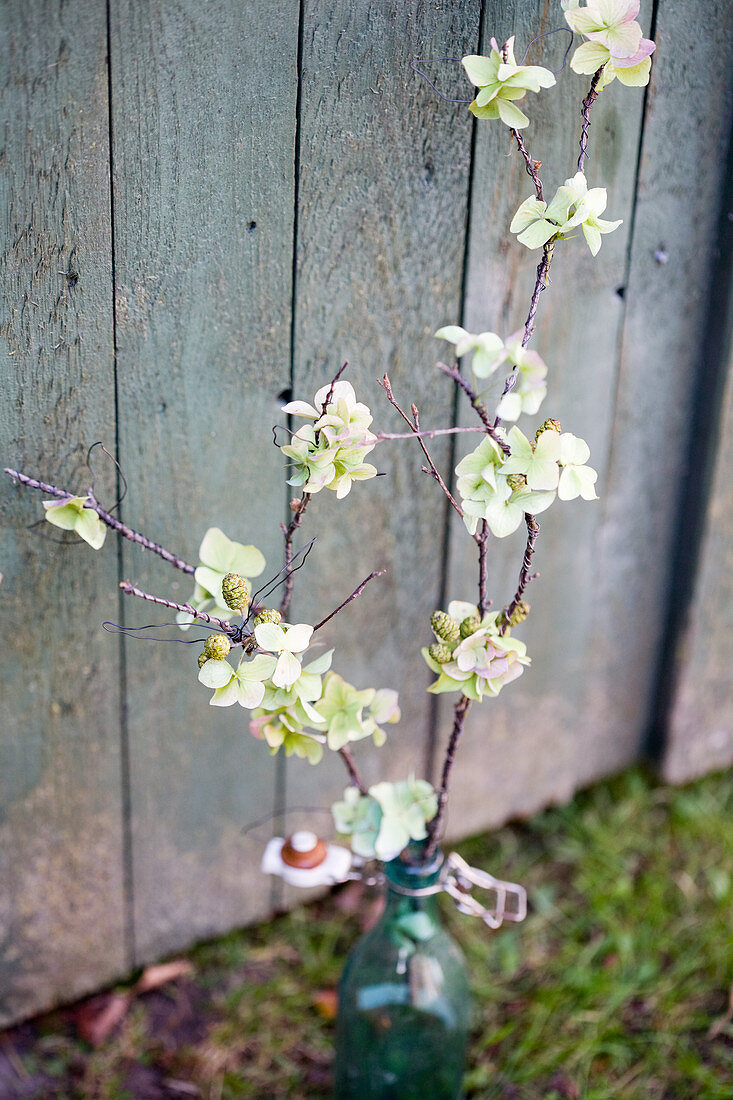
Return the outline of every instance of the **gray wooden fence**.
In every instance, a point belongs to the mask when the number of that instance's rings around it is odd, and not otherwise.
[[[374,381],[388,368],[399,397],[417,402],[426,426],[451,421],[454,395],[434,370],[436,325],[457,320],[508,334],[524,319],[536,260],[507,233],[510,215],[530,189],[505,131],[439,99],[409,67],[414,58],[461,56],[516,31],[520,45],[563,22],[558,4],[538,0],[435,3],[424,0],[109,0],[4,0],[2,7],[3,175],[0,456],[6,464],[81,490],[89,481],[86,448],[98,439],[117,452],[129,489],[121,510],[126,521],[193,560],[207,525],[260,546],[276,571],[287,498],[269,431],[287,390],[309,398],[341,362],[386,429],[394,420]],[[594,109],[589,177],[608,186],[610,215],[625,219],[594,262],[579,243],[559,250],[535,339],[551,367],[550,412],[590,441],[601,501],[555,508],[544,519],[526,638],[535,663],[522,682],[472,714],[457,767],[450,834],[466,834],[556,801],[637,759],[654,737],[666,774],[677,782],[733,758],[731,603],[731,357],[730,234],[724,167],[730,127],[733,8],[722,0],[709,4],[702,29],[693,0],[642,3],[642,18],[660,45],[648,93],[611,86]],[[121,606],[119,578],[185,599],[187,582],[129,543],[99,552],[48,542],[37,493],[0,483],[0,604],[3,625],[0,694],[0,1022],[97,988],[137,964],[270,912],[280,897],[258,872],[259,843],[241,827],[277,808],[328,805],[345,783],[338,763],[276,762],[250,737],[240,708],[213,712],[196,680],[192,651],[105,634],[102,621],[153,622],[147,607]],[[360,746],[367,778],[433,772],[449,726],[447,707],[434,707],[418,650],[434,606],[474,591],[472,543],[451,523],[414,446],[379,449],[381,477],[340,503],[318,499],[310,532],[322,531],[297,592],[295,618],[314,621],[375,566],[390,572],[328,629],[347,678],[401,688],[404,719],[380,754]],[[570,72],[531,105],[530,144],[550,187],[572,172],[583,81]],[[498,604],[512,590],[522,545],[520,533],[491,548],[491,590]],[[565,35],[537,42],[531,58],[559,69]],[[93,461],[98,495],[114,499],[114,472],[97,449]],[[458,65],[435,70],[448,95],[464,94]],[[450,445],[437,439],[433,455],[445,467]]]

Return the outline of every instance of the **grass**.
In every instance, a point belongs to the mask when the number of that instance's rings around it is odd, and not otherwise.
[[[532,910],[525,924],[492,933],[445,902],[446,919],[467,956],[476,1001],[475,1022],[466,1086],[467,1097],[508,1100],[632,1100],[724,1100],[733,1096],[733,1024],[729,1014],[733,967],[733,793],[729,775],[711,776],[685,788],[662,787],[636,769],[576,797],[571,804],[460,845],[460,852],[475,864],[527,885]],[[107,1042],[94,1050],[74,1035],[74,1012],[60,1012],[0,1036],[0,1096],[34,1100],[152,1100],[200,1096],[212,1100],[293,1097],[321,1098],[329,1095],[334,990],[344,958],[375,906],[371,894],[348,886],[325,901],[199,947],[190,953],[195,974],[136,999],[122,1024]]]

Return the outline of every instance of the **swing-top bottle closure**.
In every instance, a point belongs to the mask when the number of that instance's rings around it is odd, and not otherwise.
[[[308,830],[300,830],[286,838],[274,837],[267,844],[262,861],[262,872],[278,875],[291,885],[305,887],[332,885],[350,880],[359,880],[368,885],[379,885],[387,881],[390,890],[410,897],[424,897],[444,892],[449,895],[460,912],[480,918],[489,928],[498,929],[505,921],[518,923],[525,919],[527,911],[527,893],[521,885],[498,879],[487,872],[470,866],[458,853],[452,852],[446,857],[435,881],[423,887],[411,887],[395,881],[392,876],[370,868],[371,861],[355,855],[341,846],[325,842]],[[472,892],[476,889],[494,895],[489,905],[485,904]]]

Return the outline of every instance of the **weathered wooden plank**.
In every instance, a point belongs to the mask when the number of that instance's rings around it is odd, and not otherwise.
[[[558,245],[532,344],[549,363],[548,396],[536,418],[523,417],[520,426],[529,435],[546,416],[558,417],[564,427],[589,441],[592,465],[599,471],[599,502],[558,502],[539,518],[542,529],[534,562],[542,577],[527,590],[533,613],[516,634],[527,642],[533,664],[520,681],[506,688],[499,699],[471,709],[454,773],[453,789],[462,793],[450,812],[449,830],[453,835],[469,833],[569,796],[575,787],[634,758],[639,746],[638,729],[608,738],[614,714],[594,707],[598,661],[590,665],[594,621],[599,613],[595,561],[608,491],[608,462],[624,301],[617,290],[624,284],[633,212],[635,173],[644,96],[615,83],[603,92],[593,108],[587,173],[590,186],[604,185],[608,191],[608,217],[625,219],[619,230],[604,238],[600,256],[593,260],[582,238]],[[521,247],[507,229],[518,204],[533,190],[515,149],[511,161],[509,135],[498,123],[480,123],[477,136],[465,323],[471,331],[494,330],[505,336],[523,326],[540,255]],[[542,161],[541,174],[547,195],[576,171],[581,102],[590,80],[565,70],[554,88],[528,99],[526,110],[532,120],[524,135],[532,156]],[[560,24],[542,3],[488,4],[484,33],[485,50],[492,34],[500,41],[516,31],[518,57],[533,37]],[[507,604],[516,586],[526,533],[523,528],[503,540],[491,539],[489,550],[489,593],[498,607]],[[448,598],[475,599],[478,578],[475,548],[457,522],[452,532]],[[568,41],[564,34],[545,38],[531,47],[528,61],[559,70]],[[443,737],[451,729],[447,704],[441,709]],[[462,423],[470,423],[471,411],[463,404]],[[642,11],[647,28],[650,4]]]
[[[306,0],[304,8],[302,95],[296,290],[294,388],[297,396],[309,398],[348,359],[348,377],[374,412],[376,428],[402,430],[376,381],[388,370],[398,399],[407,407],[415,400],[424,426],[450,422],[453,393],[435,370],[436,347],[431,337],[437,324],[459,313],[470,149],[470,116],[440,100],[409,68],[411,59],[466,53],[478,41],[479,3],[445,6],[417,2],[383,5],[365,1],[331,4]],[[375,463],[387,476],[355,487],[344,502],[322,492],[310,508],[302,537],[323,533],[299,579],[294,618],[312,622],[336,605],[370,570],[387,567],[388,575],[373,582],[363,596],[323,631],[324,641],[337,647],[334,668],[357,686],[389,686],[401,690],[402,724],[388,727],[388,744],[378,751],[364,742],[354,748],[368,782],[423,773],[429,720],[428,676],[418,648],[440,588],[444,507],[440,492],[420,470],[422,456],[414,442],[380,444]],[[344,789],[346,776],[340,761],[330,757],[315,769],[298,760],[288,764],[288,797],[291,805],[328,805]],[[440,439],[431,447],[437,461],[445,465],[448,446]]]
[[[115,616],[117,567],[113,547],[96,554],[74,539],[64,547],[45,540],[53,528],[32,528],[43,514],[40,494],[15,487],[4,476],[0,486],[0,600],[4,637],[0,694],[0,1024],[79,995],[124,972],[129,963],[124,930],[118,643],[101,630],[101,621]],[[57,1],[39,7],[8,3],[0,8],[0,70],[2,74],[2,264],[5,290],[0,315],[0,356],[4,395],[0,408],[0,457],[8,464],[81,490],[90,483],[85,450],[97,438],[115,439],[105,5],[97,0]],[[109,479],[97,478],[100,493]]]
[[[278,526],[284,506],[281,457],[272,449],[269,425],[278,419],[280,393],[289,383],[294,147],[298,2],[244,5],[228,0],[149,6],[126,1],[112,6],[112,79],[118,355],[121,405],[121,462],[130,487],[126,517],[195,562],[203,530],[215,524],[239,541],[256,543],[268,557],[268,572],[278,572],[282,551]],[[209,693],[196,682],[196,648],[136,642],[127,646],[135,920],[139,957],[146,958],[262,914],[268,907],[269,885],[258,873],[258,848],[240,835],[243,824],[272,809],[275,771],[264,745],[250,738],[246,711],[208,709]],[[189,579],[125,546],[124,571],[150,590],[186,598],[190,593]],[[126,607],[127,622],[155,622],[148,608]]]
[[[683,530],[676,561],[674,614],[670,621],[668,660],[662,667],[670,703],[662,765],[663,776],[671,782],[681,782],[733,763],[733,696],[730,671],[733,664],[733,539],[731,531],[733,496],[729,473],[733,465],[733,227],[729,213],[733,196],[733,147],[729,147],[728,170],[719,235],[720,258],[713,273],[706,344],[700,346],[696,405],[692,421],[694,436],[682,502],[682,524],[693,525],[691,530]],[[660,715],[662,722],[667,715],[666,708]]]
[[[608,744],[636,744],[655,721],[654,706],[660,649],[663,645],[667,601],[674,597],[672,567],[678,534],[678,494],[687,461],[693,390],[696,384],[701,348],[705,346],[710,277],[716,246],[720,196],[733,100],[733,10],[727,3],[713,3],[708,13],[716,29],[715,35],[697,41],[695,66],[689,66],[680,45],[695,34],[697,14],[693,6],[662,2],[656,28],[659,55],[644,134],[627,295],[603,533],[597,548],[596,567],[601,579],[594,632],[593,697],[589,719],[595,724],[605,715]],[[684,139],[677,139],[684,118]]]

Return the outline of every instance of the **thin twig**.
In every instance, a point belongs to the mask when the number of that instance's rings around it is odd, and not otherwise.
[[[556,237],[552,237],[544,246],[542,258],[536,270],[536,279],[529,310],[525,323],[521,348],[526,348],[534,332],[538,307],[541,294],[546,288],[548,284],[548,275],[553,256]],[[518,367],[515,365],[511,373],[507,376],[499,403],[515,387],[518,377]],[[502,423],[498,413],[493,422],[493,427],[496,428]]]
[[[359,772],[352,754],[345,746],[338,750],[339,754],[343,759],[352,781],[362,795],[367,795],[367,788]]]
[[[196,568],[174,554],[123,523],[104,509],[98,502],[90,488],[86,496],[89,502],[88,507],[95,512],[106,526],[114,530],[125,538],[156,554],[182,572],[193,575]],[[15,480],[25,485],[61,499],[70,498],[75,495],[54,485],[43,482],[6,467],[4,471]]]
[[[56,486],[37,480],[10,468],[5,468],[3,471],[16,481],[29,487],[37,489],[59,498],[71,498],[73,494]]]
[[[450,777],[457,747],[464,726],[466,714],[471,704],[471,700],[466,695],[462,695],[454,707],[454,722],[444,761],[438,798],[438,806],[436,814],[427,826],[428,832],[428,841],[425,853],[425,860],[430,859],[437,847],[447,799]]]
[[[478,610],[481,617],[484,615],[490,603],[487,596],[487,549],[489,530],[486,520],[483,519],[480,532],[475,536],[479,549],[479,597]]]
[[[90,488],[89,495],[90,505],[106,525],[130,541],[134,542],[157,555],[177,569],[187,574],[195,573],[195,567],[191,565],[159,544],[154,542],[122,522],[105,510],[97,501]]]
[[[496,432],[496,426],[492,421],[485,407],[478,397],[468,381],[461,372],[457,366],[451,367],[439,361],[436,365],[438,369],[463,389],[477,413],[484,427],[484,432],[492,438],[506,455],[510,455],[510,447],[502,437]]]
[[[236,629],[228,622],[219,618],[211,616],[194,608],[191,604],[181,604],[149,593],[133,585],[128,581],[122,581],[119,586],[123,593],[136,596],[146,601],[189,614],[196,619],[203,622],[216,627],[228,634],[234,633]]]
[[[301,524],[307,508],[311,495],[303,492],[300,498],[295,498],[291,503],[294,515],[289,525],[281,524],[285,539],[285,547],[284,566],[285,580],[283,596],[280,607],[280,613],[284,618],[288,610],[292,597],[294,582],[294,572],[291,568],[293,560],[293,537]]]
[[[584,171],[584,165],[587,153],[588,138],[590,123],[590,115],[591,109],[598,95],[597,86],[605,66],[601,66],[593,75],[588,93],[582,104],[581,114],[582,120],[581,136],[579,141],[580,153],[578,160],[578,171]]]
[[[326,414],[327,409],[331,402],[336,384],[349,364],[345,361],[332,380],[324,402],[322,403],[321,412],[322,416]]]
[[[390,403],[411,429],[411,434],[415,436],[428,464],[428,469],[422,467],[423,471],[431,475],[440,487],[456,512],[463,518],[463,512],[460,506],[453,496],[448,486],[436,466],[430,454],[422,440],[423,433],[419,426],[419,416],[417,408],[414,403],[411,405],[412,419],[402,409],[394,397],[390,380],[386,372],[379,384],[384,389]]]
[[[481,433],[485,434],[485,428],[473,426],[456,426],[456,427],[437,429],[423,429],[402,433],[396,433],[380,432],[376,433],[377,442],[392,440],[410,439],[416,437],[427,438],[431,438],[439,436],[463,433]]]
[[[504,609],[503,616],[504,622],[500,632],[504,634],[509,626],[509,621],[517,606],[521,601],[528,583],[537,577],[536,573],[530,573],[536,540],[540,530],[540,526],[533,515],[525,513],[525,521],[527,532],[527,540],[517,588],[510,604]]]
[[[543,188],[542,182],[538,174],[538,170],[542,162],[533,160],[530,155],[527,149],[520,131],[512,128],[511,133],[516,141],[518,149],[525,162],[526,171],[531,178],[535,188],[536,196],[539,201],[544,201]]]
[[[362,593],[367,584],[373,579],[383,575],[387,572],[386,568],[381,570],[374,571],[368,575],[346,599],[327,616],[314,626],[314,632],[319,630],[339,612]]]
[[[302,523],[311,495],[304,491],[300,498],[296,498],[290,503],[294,514],[290,524],[281,524],[285,542],[284,567],[285,581],[282,600],[280,606],[280,613],[284,618],[289,608],[292,597],[294,585],[294,572],[291,568],[293,560],[293,539],[296,532]],[[333,378],[321,407],[321,416],[325,415],[333,396],[335,386],[349,363],[345,361]]]

